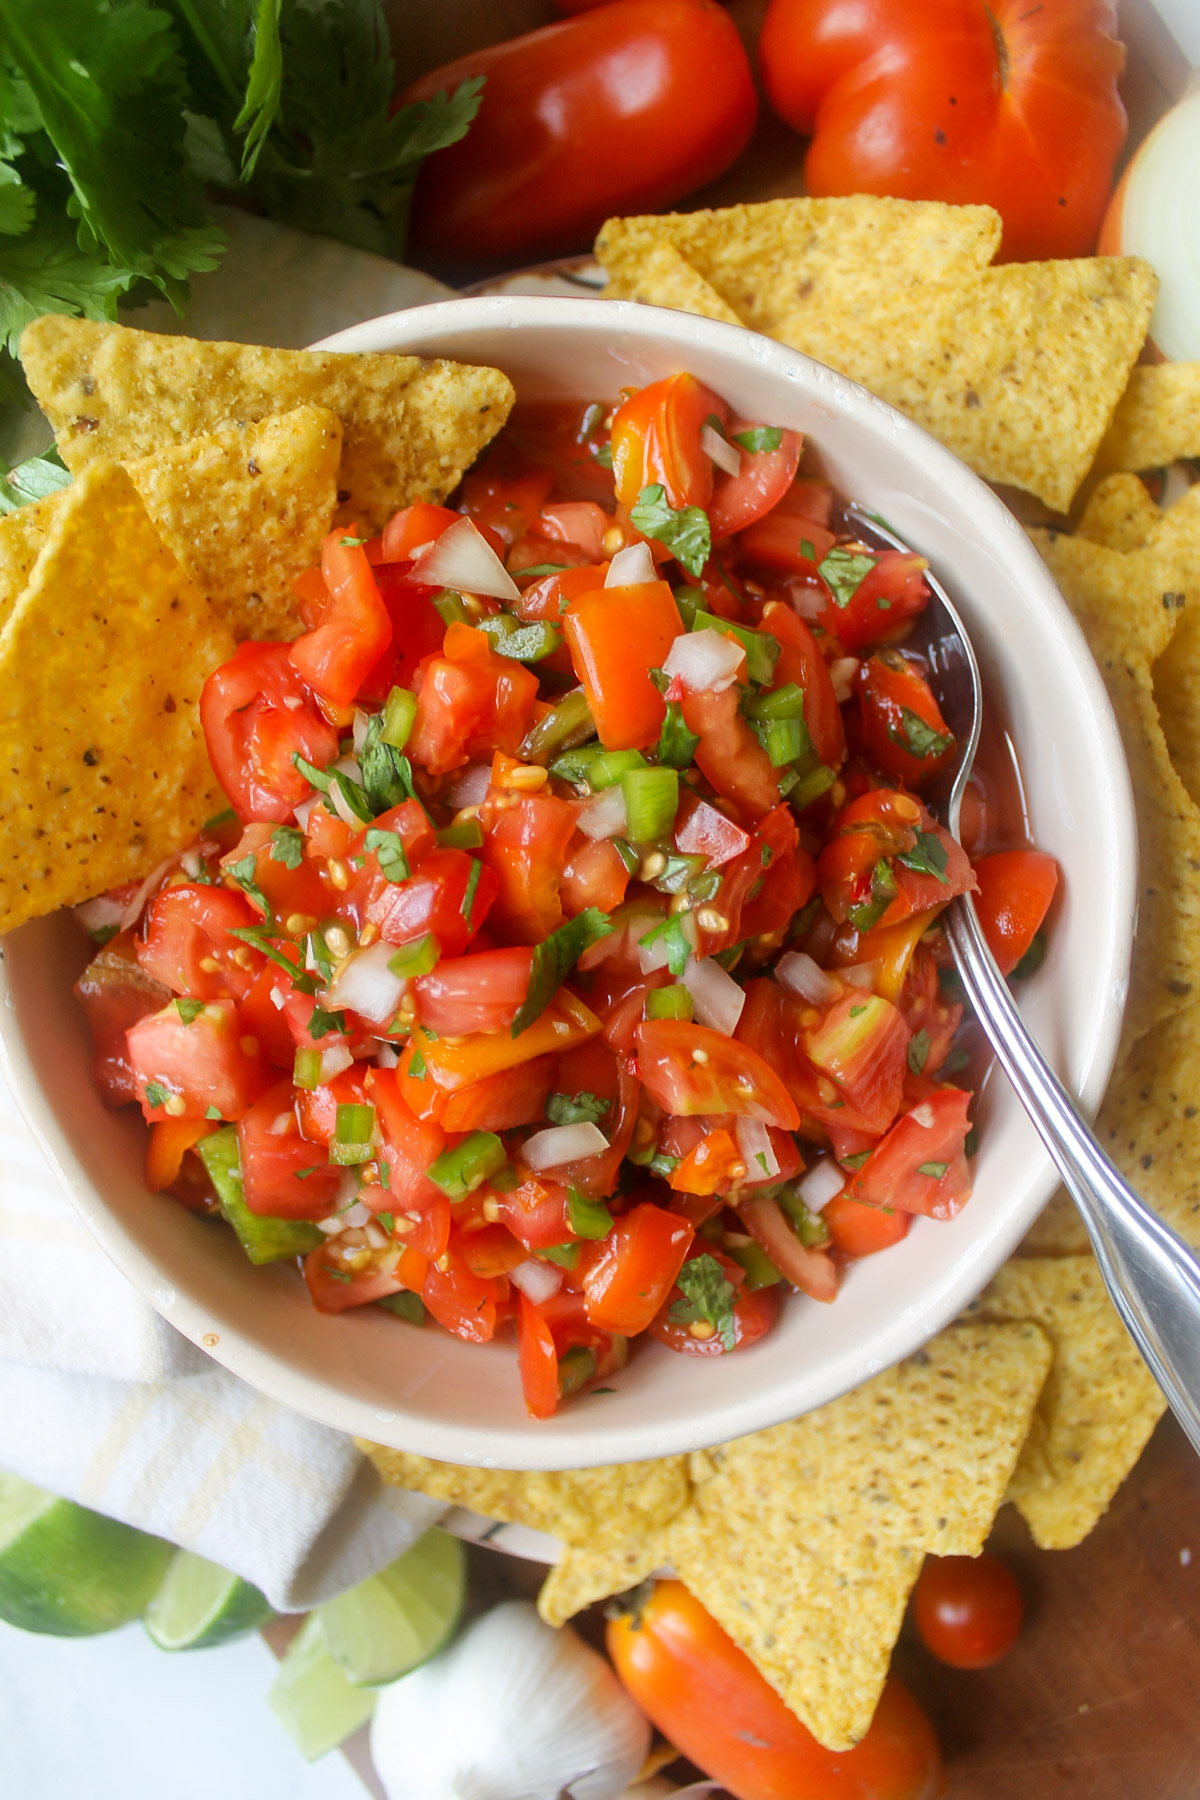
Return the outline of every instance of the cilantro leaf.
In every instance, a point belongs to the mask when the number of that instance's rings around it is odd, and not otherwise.
[[[889,728],[889,735],[892,740],[915,757],[922,760],[942,755],[954,742],[953,735],[939,733],[910,708],[901,707],[901,729]]]
[[[261,910],[268,924],[273,921],[273,910],[256,881],[256,857],[252,851],[235,863],[228,866],[228,872],[247,895]]]
[[[916,844],[910,851],[900,854],[898,860],[906,867],[918,873],[926,873],[933,876],[944,885],[949,883],[945,873],[949,854],[939,837],[933,832],[918,831]]]
[[[241,170],[242,178],[248,181],[252,178],[259,154],[278,113],[282,94],[283,62],[280,34],[281,0],[260,0],[254,17],[253,34],[254,48],[242,106],[232,125],[233,132],[245,131]]]
[[[685,1262],[679,1273],[676,1284],[685,1297],[671,1306],[668,1316],[675,1322],[686,1326],[703,1321],[715,1327],[721,1338],[724,1351],[731,1352],[737,1347],[734,1320],[735,1292],[719,1262],[711,1255],[706,1253]]]
[[[164,1107],[170,1096],[169,1090],[157,1082],[151,1081],[146,1083],[144,1089],[146,1101],[151,1107],[158,1108]]]
[[[9,470],[7,477],[0,479],[0,514],[15,510],[25,504],[44,498],[70,484],[72,477],[62,464],[56,450],[52,449],[41,456],[28,459]]]
[[[691,766],[700,738],[689,729],[684,721],[681,708],[677,702],[669,701],[656,754],[659,765],[681,769]]]
[[[176,1010],[182,1022],[189,1026],[204,1009],[205,1002],[196,998],[186,997],[178,997],[175,1001]]]
[[[271,860],[282,864],[290,870],[294,870],[302,864],[305,840],[303,832],[295,827],[279,824],[272,833],[270,854]]]
[[[365,849],[375,852],[381,872],[389,883],[397,884],[407,879],[411,872],[402,837],[394,831],[372,827],[366,832]]]
[[[611,1101],[604,1099],[589,1091],[583,1091],[570,1095],[559,1092],[552,1093],[547,1097],[544,1110],[546,1118],[554,1125],[567,1125],[585,1122],[598,1123],[611,1108]]]
[[[698,579],[711,553],[712,542],[710,525],[706,513],[698,506],[670,507],[663,484],[655,483],[643,487],[630,513],[630,521],[638,531],[664,545],[690,574]]]
[[[945,1162],[931,1161],[918,1166],[918,1173],[931,1179],[940,1180],[946,1175],[949,1165]]]
[[[923,1073],[931,1047],[929,1032],[922,1028],[913,1035],[907,1047],[907,1064],[912,1073],[919,1076]]]
[[[335,1032],[345,1036],[347,1030],[344,1012],[337,1010],[326,1010],[318,1005],[314,1007],[308,1023],[309,1034],[315,1041]]]
[[[427,1065],[419,1045],[414,1045],[407,1073],[416,1080],[424,1080],[427,1073]]]
[[[409,799],[417,799],[411,763],[407,757],[393,745],[383,740],[383,714],[375,714],[369,721],[359,757],[366,797],[375,816]]]
[[[876,565],[874,557],[834,545],[818,566],[818,571],[829,587],[835,604],[839,609],[846,607],[865,578]]]
[[[259,951],[288,974],[295,990],[309,994],[315,993],[318,984],[313,976],[303,971],[298,961],[294,962],[269,939],[268,927],[231,927],[228,934],[243,941]]]
[[[204,1116],[206,1120],[219,1122],[223,1119],[220,1109],[211,1103],[206,1108]]]
[[[639,939],[639,945],[650,946],[661,938],[664,942],[668,958],[667,965],[670,973],[678,977],[683,974],[692,951],[683,929],[680,915],[670,914],[658,925]]]
[[[781,428],[759,426],[750,429],[733,437],[732,442],[750,454],[773,453],[779,449],[782,439]]]
[[[476,895],[483,866],[477,858],[471,858],[471,867],[460,909],[469,933],[473,930],[472,917]]]
[[[115,320],[118,300],[138,279],[132,271],[113,268],[99,248],[80,249],[74,228],[67,216],[39,216],[32,229],[19,237],[0,237],[0,342],[15,356],[23,328],[45,312],[58,312],[103,322]]]
[[[585,950],[614,929],[606,914],[596,907],[588,907],[534,947],[527,995],[512,1023],[511,1034],[515,1039],[543,1013]]]

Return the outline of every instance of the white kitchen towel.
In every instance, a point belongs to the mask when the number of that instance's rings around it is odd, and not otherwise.
[[[373,1573],[402,1553],[444,1510],[439,1502],[385,1488],[350,1439],[268,1400],[218,1366],[154,1313],[100,1250],[74,1212],[0,1080],[0,1468],[186,1546],[254,1581],[280,1610],[301,1610]],[[193,309],[183,325],[162,305],[130,316],[130,324],[294,347],[373,315],[443,297],[448,291],[427,277],[358,251],[236,213],[224,215],[231,248],[219,270],[195,279]]]

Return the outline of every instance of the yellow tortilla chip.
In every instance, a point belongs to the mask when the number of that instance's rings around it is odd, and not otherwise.
[[[1147,547],[1154,535],[1163,516],[1141,479],[1131,474],[1114,474],[1099,482],[1089,497],[1076,529],[1078,535],[1114,550],[1131,552]]]
[[[514,398],[511,382],[497,370],[400,355],[293,351],[175,338],[47,314],[25,328],[20,352],[28,382],[55,430],[62,458],[74,472],[101,458],[128,462],[230,425],[252,423],[311,404],[327,406],[341,419],[344,433],[338,481],[348,510],[365,527],[380,528],[396,509],[417,500],[441,501],[506,420]]]
[[[1153,1209],[1196,1250],[1200,1250],[1200,1005],[1192,1004],[1136,1043],[1108,1091],[1097,1125],[1097,1136],[1119,1168]]]
[[[567,1547],[561,1559],[551,1570],[538,1594],[538,1611],[548,1624],[558,1627],[588,1606],[635,1587],[665,1562],[664,1536],[660,1531],[627,1540],[607,1550]]]
[[[709,1451],[714,1473],[696,1486],[694,1506],[667,1527],[664,1546],[671,1566],[821,1742],[834,1749],[849,1748],[869,1727],[910,1592],[925,1552],[974,1554],[982,1547],[1017,1459],[1052,1357],[1048,1338],[1035,1326],[967,1323],[950,1327],[913,1357],[811,1415]]]
[[[62,490],[36,502],[26,504],[0,518],[0,629],[6,623],[21,593],[27,584],[38,556],[47,538],[62,495]]]
[[[1200,483],[1163,512],[1149,546],[1155,554],[1170,561],[1189,600],[1168,645],[1154,666],[1154,691],[1171,760],[1192,800],[1200,806]]]
[[[1200,361],[1137,367],[1130,372],[1128,384],[1116,407],[1112,422],[1096,454],[1095,472],[1151,470],[1179,459],[1200,456]]]
[[[615,1549],[627,1538],[660,1528],[686,1505],[689,1495],[685,1456],[569,1471],[504,1471],[451,1465],[360,1441],[384,1480],[392,1485],[412,1488],[495,1519],[529,1526],[559,1537],[569,1545],[595,1550]]]
[[[673,245],[663,242],[654,245],[647,253],[644,262],[624,269],[621,275],[611,274],[604,292],[605,299],[622,299],[669,308],[737,325],[744,323],[737,313],[704,279]]]
[[[969,1311],[986,1318],[1036,1320],[1054,1344],[1054,1360],[1007,1494],[1025,1519],[1036,1544],[1045,1549],[1071,1549],[1094,1527],[1141,1452],[1166,1403],[1112,1305],[1094,1259],[1089,1255],[1013,1261],[1004,1266]]]
[[[1088,1254],[1090,1249],[1089,1239],[1078,1210],[1065,1190],[1060,1188],[1053,1195],[1018,1247],[1016,1254],[1021,1257],[1049,1257]]]
[[[1125,1031],[1129,1044],[1200,995],[1200,812],[1173,767],[1155,702],[1151,669],[1170,641],[1182,602],[1175,566],[1146,553],[1123,554],[1077,538],[1037,529],[1030,534],[1083,628],[1106,683],[1119,724],[1133,784],[1139,831],[1139,915]]]
[[[30,918],[82,901],[114,885],[142,877],[195,834],[205,818],[224,804],[209,767],[196,707],[203,681],[233,650],[232,637],[159,538],[126,471],[114,465],[97,465],[64,492],[28,582],[0,633],[0,764],[6,772],[0,795],[0,934]]]

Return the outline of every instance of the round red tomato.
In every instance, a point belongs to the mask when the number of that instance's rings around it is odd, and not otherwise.
[[[707,507],[713,494],[714,466],[700,441],[703,427],[711,415],[723,422],[728,412],[723,401],[688,372],[681,372],[638,389],[618,409],[612,422],[611,441],[614,483],[618,503],[632,509],[646,484],[662,484],[669,505],[677,509],[687,505]]]
[[[313,694],[294,668],[286,644],[245,642],[205,683],[200,700],[200,718],[210,760],[222,787],[240,818],[280,823],[292,819],[294,807],[310,793],[309,782],[292,761],[295,754],[322,769],[338,755],[338,734],[319,713]]]
[[[913,1594],[913,1615],[920,1636],[931,1653],[954,1668],[983,1669],[1000,1660],[1014,1645],[1023,1621],[1024,1604],[1019,1585],[1007,1566],[988,1553],[973,1557],[959,1555],[927,1558]]]
[[[618,0],[600,10],[473,52],[424,76],[401,95],[402,101],[427,100],[477,75],[486,79],[479,112],[463,140],[427,159],[418,181],[413,214],[413,242],[422,250],[453,260],[584,248],[611,214],[656,211],[712,179],[741,153],[755,122],[756,100],[748,59],[733,22],[714,0]]]
[[[1024,0],[846,0],[772,0],[758,46],[767,95],[778,113],[811,141],[804,167],[806,192],[815,195],[881,194],[904,198],[992,204],[1004,219],[1003,254],[1009,260],[1085,256],[1093,247],[1128,124],[1117,86],[1125,55],[1115,36],[1116,8],[1106,0],[1056,0],[1055,5],[1031,5]]]

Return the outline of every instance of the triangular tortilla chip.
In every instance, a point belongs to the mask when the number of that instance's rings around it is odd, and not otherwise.
[[[232,636],[160,540],[126,471],[114,465],[97,465],[65,491],[27,584],[0,635],[0,840],[0,935],[26,920],[148,874],[163,857],[183,846],[224,802],[208,762],[196,704],[205,678],[233,652]]]
[[[1128,552],[1147,547],[1163,516],[1143,482],[1135,474],[1113,474],[1098,483],[1091,493],[1076,528],[1076,534],[1111,549]]]
[[[1179,459],[1200,456],[1200,362],[1164,364],[1134,368],[1095,459],[1095,472],[1152,470]]]
[[[48,314],[25,328],[20,353],[29,384],[55,430],[63,461],[75,472],[100,459],[127,462],[232,424],[251,423],[310,404],[328,406],[341,418],[344,432],[338,487],[351,514],[365,527],[380,528],[395,510],[416,500],[442,500],[506,420],[515,394],[506,376],[492,369],[402,355],[291,351],[169,337]]]

